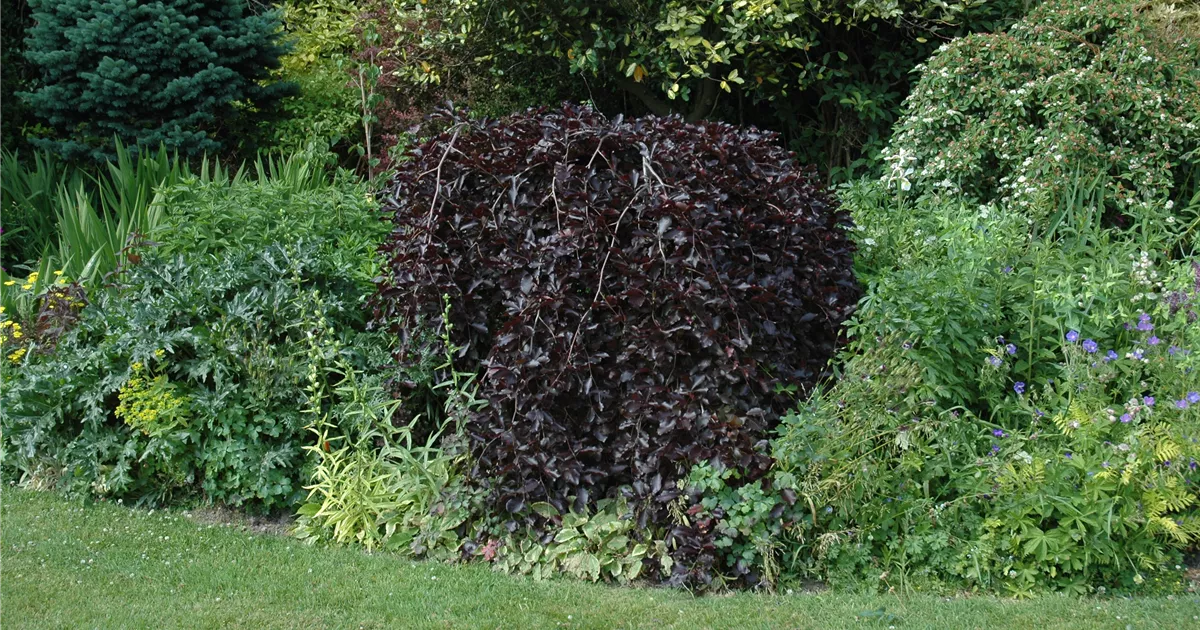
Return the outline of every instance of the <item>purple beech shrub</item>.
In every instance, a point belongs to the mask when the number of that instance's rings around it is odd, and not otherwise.
[[[770,465],[766,439],[790,400],[779,389],[810,388],[822,375],[839,342],[839,325],[851,313],[861,292],[853,274],[849,219],[811,171],[798,166],[771,133],[719,123],[685,124],[679,117],[607,118],[586,107],[565,105],[557,109],[533,110],[499,120],[473,120],[445,111],[445,131],[414,148],[384,194],[395,227],[382,250],[386,260],[374,306],[375,323],[402,337],[399,362],[418,355],[416,327],[436,323],[448,294],[460,369],[480,372],[480,395],[490,404],[469,421],[477,478],[490,480],[497,510],[519,516],[531,502],[548,501],[562,512],[623,490],[647,500],[640,521],[666,523],[667,504],[680,494],[676,482],[694,463],[714,461],[757,479]]]

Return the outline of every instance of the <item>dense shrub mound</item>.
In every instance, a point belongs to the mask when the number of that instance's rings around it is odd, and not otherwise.
[[[0,424],[4,478],[37,486],[55,486],[70,493],[150,503],[209,501],[260,511],[291,508],[303,498],[312,409],[327,403],[313,395],[324,358],[320,343],[335,337],[354,350],[343,353],[342,364],[353,366],[386,364],[386,343],[371,343],[382,335],[364,335],[363,299],[370,294],[370,271],[360,268],[377,246],[383,229],[363,185],[341,181],[303,185],[280,176],[268,182],[186,183],[164,191],[166,227],[153,235],[157,247],[143,242],[122,253],[123,267],[87,291],[61,280],[28,314],[0,310]],[[3,333],[24,321],[28,336],[8,340]]]
[[[479,476],[495,479],[495,498],[508,512],[519,512],[532,501],[547,500],[563,511],[572,499],[582,505],[626,484],[637,497],[655,497],[663,506],[679,493],[676,482],[694,462],[715,461],[756,479],[769,465],[765,437],[787,401],[776,388],[813,385],[838,343],[838,325],[849,315],[860,292],[851,270],[853,246],[846,235],[847,217],[811,174],[799,168],[770,134],[723,124],[686,124],[678,117],[609,120],[587,108],[566,106],[557,110],[531,111],[498,121],[473,121],[450,114],[446,131],[414,149],[387,192],[395,227],[383,250],[387,258],[375,306],[376,323],[406,336],[420,323],[438,323],[446,294],[451,305],[452,341],[462,346],[460,369],[481,370],[480,394],[490,405],[473,416],[469,428]],[[416,338],[406,339],[399,353],[414,353]]]
[[[1106,195],[1105,209],[1121,224],[1162,221],[1173,215],[1162,207],[1170,189],[1195,181],[1194,160],[1200,149],[1200,131],[1195,114],[1200,111],[1200,49],[1185,37],[1176,40],[1162,28],[1151,28],[1139,17],[1139,5],[1129,2],[1081,3],[1071,0],[1057,0],[1043,3],[1006,33],[972,35],[944,45],[924,67],[884,156],[891,165],[889,180],[901,188],[927,192],[941,189],[983,203],[998,202],[1031,216],[1037,225],[1054,224],[1049,209],[1096,185]]]

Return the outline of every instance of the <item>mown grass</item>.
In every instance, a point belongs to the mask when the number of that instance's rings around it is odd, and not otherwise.
[[[905,597],[833,593],[782,595],[743,594],[694,598],[683,592],[646,588],[620,588],[566,581],[540,582],[499,574],[479,565],[458,566],[406,561],[387,555],[370,555],[355,549],[307,547],[283,536],[251,533],[243,527],[200,522],[175,511],[134,510],[106,503],[85,507],[48,493],[4,489],[0,511],[0,626],[7,628],[149,627],[333,628],[889,628],[1177,628],[1200,627],[1200,597],[1121,599],[1082,599],[1052,596],[1024,602],[984,597],[946,599],[921,595]]]

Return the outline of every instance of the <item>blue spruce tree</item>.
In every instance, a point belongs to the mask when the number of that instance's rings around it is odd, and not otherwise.
[[[186,155],[211,154],[235,148],[235,137],[255,127],[251,121],[280,112],[279,100],[297,92],[294,84],[269,81],[271,70],[279,66],[279,58],[285,52],[278,12],[249,13],[245,0],[30,0],[34,25],[28,30],[26,57],[40,72],[39,89],[22,95],[35,114],[43,118],[55,134],[33,142],[72,160],[100,160],[109,158],[115,136],[128,145],[157,146],[161,143]]]

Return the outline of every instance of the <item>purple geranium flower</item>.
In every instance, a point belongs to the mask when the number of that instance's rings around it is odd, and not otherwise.
[[[1079,339],[1079,335],[1078,331],[1070,330],[1066,335],[1066,340],[1071,343],[1076,343]]]
[[[1188,393],[1186,397],[1189,403],[1195,404],[1200,402],[1200,392],[1193,392]]]
[[[1015,392],[1019,395],[1024,394],[1026,386],[1025,382],[1019,381],[1013,384],[1013,388]]]
[[[1187,409],[1190,405],[1186,399],[1182,399],[1175,402],[1175,406],[1179,409]]]
[[[1139,318],[1136,328],[1140,331],[1150,331],[1154,329],[1150,316],[1146,313],[1142,313]]]
[[[1153,407],[1156,401],[1154,397],[1150,396],[1144,396],[1143,401],[1144,405],[1148,407]]]
[[[1132,418],[1131,414],[1127,413],[1126,413],[1122,415],[1121,414],[1120,421],[1123,423],[1127,423],[1131,422]]]
[[[1105,360],[1106,362],[1116,360],[1120,357],[1114,350],[1110,350],[1106,353]]]
[[[994,429],[992,432],[993,435],[998,438],[1003,438],[1007,437],[1007,435],[1003,430],[999,429]]]
[[[1160,341],[1160,339],[1156,336],[1152,335],[1147,341],[1148,345],[1154,346],[1159,345]]]
[[[987,358],[987,362],[994,367],[998,367],[1002,364],[1002,360],[996,356],[990,356]]]
[[[1070,459],[1073,457],[1072,453],[1068,451],[1064,454],[1065,458]]]
[[[1094,340],[1090,339],[1085,339],[1082,346],[1085,351],[1090,354],[1094,353],[1098,351],[1098,344]]]
[[[1168,349],[1168,354],[1172,356],[1173,356],[1179,352],[1179,347],[1174,345],[1170,345]]]
[[[1014,344],[1008,343],[1005,347],[1006,352],[1010,355],[1017,355],[1017,348]]]

